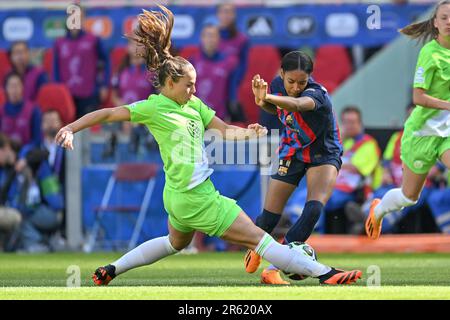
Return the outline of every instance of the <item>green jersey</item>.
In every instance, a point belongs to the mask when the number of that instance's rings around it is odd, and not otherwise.
[[[446,101],[450,101],[450,50],[443,47],[434,39],[425,45],[421,50],[418,59],[414,81],[414,88],[422,88],[431,96]],[[406,122],[404,127],[411,130],[415,136],[431,136],[450,137],[450,111],[428,108],[418,105],[414,110]]]
[[[161,94],[153,94],[146,100],[138,101],[126,106],[129,110],[131,122],[144,124],[154,136],[158,144],[163,162],[166,179],[166,187],[182,192],[192,189],[204,181],[212,174],[213,170],[209,168],[204,143],[204,131],[215,115],[215,111],[208,107],[198,98],[194,97],[183,106]]]

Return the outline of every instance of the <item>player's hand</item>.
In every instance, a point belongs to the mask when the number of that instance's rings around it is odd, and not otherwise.
[[[72,150],[74,149],[73,142],[73,132],[70,127],[67,126],[60,129],[55,138],[55,142],[62,147],[68,149]]]
[[[259,74],[258,74],[253,77],[252,82],[252,91],[254,95],[255,99],[255,103],[259,106],[262,106],[266,97],[267,93],[268,86],[267,82],[264,81],[264,79],[261,79]]]
[[[259,137],[267,135],[268,130],[267,129],[267,128],[257,123],[256,124],[252,124],[248,125],[248,129],[254,130],[255,131],[257,136]]]

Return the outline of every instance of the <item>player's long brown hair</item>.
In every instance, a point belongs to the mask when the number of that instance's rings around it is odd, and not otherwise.
[[[450,4],[450,0],[442,0],[437,4],[431,17],[427,20],[420,22],[411,24],[399,30],[403,34],[408,36],[413,39],[416,39],[421,42],[424,43],[430,40],[437,38],[439,33],[437,28],[434,25],[434,20],[436,19],[437,13],[440,7],[444,5]]]
[[[187,60],[179,56],[173,57],[170,52],[171,44],[171,33],[173,28],[174,20],[173,13],[168,9],[161,5],[157,5],[161,11],[151,11],[143,10],[143,13],[138,16],[138,24],[132,35],[127,37],[135,41],[144,48],[143,53],[138,53],[146,60],[147,69],[155,74],[154,85],[157,89],[164,85],[168,77],[172,78],[175,82],[180,78],[184,76],[186,67],[192,66]]]

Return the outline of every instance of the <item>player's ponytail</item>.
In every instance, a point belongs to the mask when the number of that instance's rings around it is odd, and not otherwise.
[[[438,9],[443,5],[450,4],[450,0],[441,0],[436,6],[433,14],[430,19],[420,22],[411,24],[399,30],[399,32],[410,37],[410,38],[415,39],[423,43],[427,42],[430,40],[437,38],[439,33],[437,28],[434,25],[434,21],[436,17]]]
[[[154,85],[157,88],[163,86],[168,76],[176,82],[180,78],[184,76],[186,67],[191,65],[187,60],[179,56],[173,57],[170,52],[171,44],[171,35],[174,23],[173,13],[168,9],[162,5],[158,5],[161,11],[151,11],[143,10],[143,13],[138,16],[138,24],[134,31],[132,36],[127,36],[131,39],[137,42],[143,48],[143,52],[137,53],[146,60],[147,69],[155,74]]]

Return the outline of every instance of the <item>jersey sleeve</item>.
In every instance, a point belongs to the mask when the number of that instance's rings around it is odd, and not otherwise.
[[[206,128],[212,120],[214,117],[216,113],[215,111],[205,104],[200,100],[200,108],[199,112],[204,126]]]
[[[434,61],[431,55],[430,50],[424,47],[420,52],[417,63],[414,79],[414,83],[413,88],[421,88],[426,90],[430,89],[434,73],[436,67],[433,62]]]
[[[194,96],[193,98],[194,102],[192,105],[198,112],[199,113],[202,120],[203,126],[206,128],[214,117],[216,113],[215,111],[204,103],[199,98]]]
[[[134,123],[149,124],[153,118],[153,114],[150,101],[148,100],[141,100],[125,106],[130,112],[130,121]]]
[[[315,104],[315,109],[313,110],[317,110],[325,106],[327,106],[327,101],[326,92],[318,88],[308,88],[302,92],[301,97],[308,97],[314,100]]]

